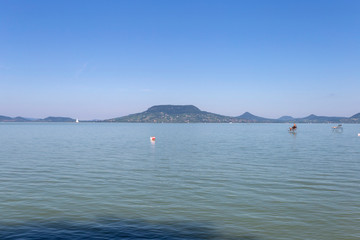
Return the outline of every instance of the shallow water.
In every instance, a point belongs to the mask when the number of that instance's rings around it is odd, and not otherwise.
[[[0,239],[260,239],[314,239],[319,240],[360,239],[360,139],[357,135],[360,131],[360,125],[345,124],[343,133],[333,132],[330,124],[299,124],[297,134],[290,134],[287,130],[290,124],[127,124],[97,123],[0,123]],[[149,136],[156,136],[155,143],[150,142]]]

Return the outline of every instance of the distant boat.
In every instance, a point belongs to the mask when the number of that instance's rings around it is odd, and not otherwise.
[[[77,118],[75,122],[78,123],[79,123],[79,120]]]
[[[343,130],[342,124],[338,124],[338,126],[336,126],[332,127],[333,131],[335,131],[342,132]]]

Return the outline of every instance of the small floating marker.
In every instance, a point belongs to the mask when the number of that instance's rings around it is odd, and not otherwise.
[[[150,141],[155,141],[156,138],[153,136],[151,138],[150,136]]]
[[[360,137],[360,133],[358,133],[359,138]]]

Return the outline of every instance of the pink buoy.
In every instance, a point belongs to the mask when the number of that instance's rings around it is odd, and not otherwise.
[[[151,141],[155,141],[155,137],[153,136],[151,137],[150,138]]]

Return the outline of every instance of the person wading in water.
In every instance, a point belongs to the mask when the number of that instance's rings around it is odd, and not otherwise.
[[[293,127],[290,127],[289,130],[291,131],[295,131],[297,128],[296,124],[294,123]]]

